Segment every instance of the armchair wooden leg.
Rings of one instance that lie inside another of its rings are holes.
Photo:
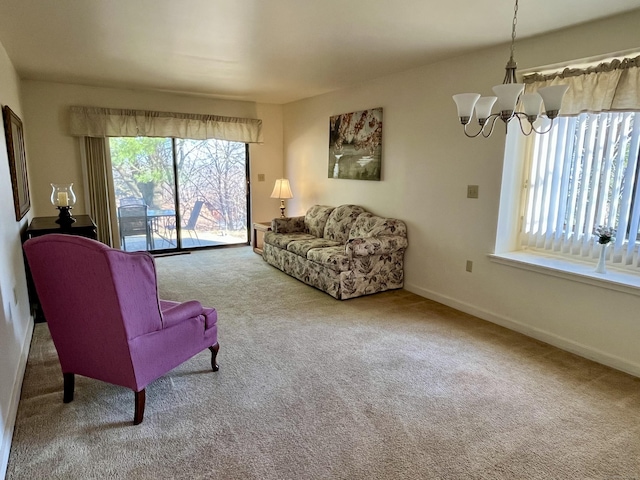
[[[209,349],[212,353],[211,364],[213,372],[214,371],[218,371],[219,367],[216,362],[216,358],[219,350],[219,342],[214,345],[209,347]]]
[[[73,401],[74,395],[75,378],[74,373],[63,373],[63,381],[64,385],[63,390],[63,403],[69,403]]]
[[[139,392],[135,392],[135,402],[134,425],[137,425],[143,422],[146,397],[145,388]]]

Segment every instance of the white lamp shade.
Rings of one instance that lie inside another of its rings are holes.
[[[475,107],[476,117],[479,119],[486,119],[491,115],[491,111],[498,97],[492,96],[488,96],[486,97],[480,97],[478,101],[476,102]]]
[[[537,117],[540,113],[542,102],[542,97],[538,93],[534,92],[535,93],[527,93],[522,95],[521,99],[524,111],[527,116],[533,116]]]
[[[524,84],[515,84],[503,84],[494,86],[493,89],[498,98],[497,103],[497,107],[498,111],[513,111],[519,96],[524,91]]]
[[[538,116],[538,118],[532,124],[535,130],[539,132],[544,132],[548,131],[551,126],[551,124],[552,120],[545,116]]]
[[[470,118],[472,115],[474,107],[476,103],[480,97],[480,94],[474,93],[465,93],[453,95],[453,99],[457,106],[458,117],[466,117]]]
[[[270,198],[287,199],[294,198],[290,187],[289,179],[277,179],[273,190],[271,194]]]
[[[560,110],[562,102],[564,95],[569,87],[568,85],[557,85],[553,86],[549,86],[541,88],[537,91],[543,99],[545,111],[556,111]]]

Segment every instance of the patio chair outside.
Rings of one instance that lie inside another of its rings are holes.
[[[118,221],[122,248],[126,251],[126,237],[144,235],[146,238],[147,251],[153,249],[153,240],[147,213],[147,205],[126,205],[118,207]]]

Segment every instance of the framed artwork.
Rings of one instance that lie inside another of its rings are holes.
[[[383,108],[375,108],[356,112],[342,114],[330,117],[329,153],[328,166],[328,177],[332,178],[380,181],[381,177]]]
[[[29,192],[25,151],[22,121],[6,104],[3,109],[3,117],[11,179],[16,220],[21,220],[30,208],[30,197]]]

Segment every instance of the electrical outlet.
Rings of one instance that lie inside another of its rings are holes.
[[[473,268],[473,262],[471,260],[467,260],[466,263],[466,271],[468,272],[472,272]]]
[[[479,197],[479,186],[477,185],[468,185],[467,188],[467,198],[471,198],[476,199]]]
[[[260,173],[256,176],[258,177],[258,181],[260,182],[264,182],[265,180],[265,175],[266,174]]]

